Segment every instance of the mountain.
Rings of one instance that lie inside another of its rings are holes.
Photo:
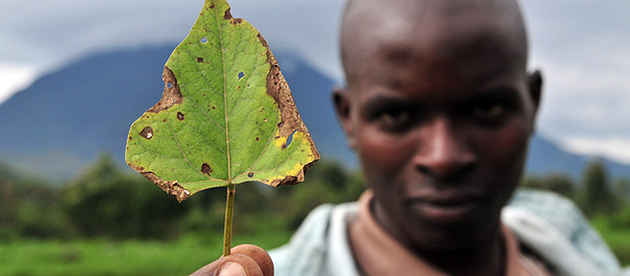
[[[32,174],[57,180],[70,178],[102,151],[109,152],[122,165],[127,134],[131,123],[160,99],[164,84],[161,79],[163,65],[176,45],[170,44],[150,47],[117,50],[91,55],[75,61],[56,71],[40,77],[31,86],[16,94],[0,106],[0,161]],[[357,167],[356,157],[346,148],[341,130],[337,123],[331,102],[330,90],[335,83],[316,70],[295,53],[276,51],[277,59],[290,86],[300,113],[323,157],[341,161],[349,167]],[[566,152],[545,138],[537,136],[532,141],[528,163],[528,172],[539,174],[560,171],[567,173],[577,179],[584,167],[591,158]],[[619,164],[604,160],[614,177],[630,177],[630,166]]]
[[[16,94],[0,106],[0,159],[21,170],[55,179],[62,179],[70,177],[102,151],[109,152],[123,165],[126,137],[131,123],[160,99],[164,85],[161,78],[164,64],[176,44],[151,47],[119,50],[95,54],[76,61],[56,71],[40,77],[31,86]],[[342,160],[352,165],[357,163],[342,142],[343,136],[334,116],[330,93],[333,82],[307,64],[295,54],[277,51],[276,55],[293,92],[297,106],[320,151],[328,157]]]
[[[614,178],[630,178],[630,166],[612,161],[606,158],[595,156],[578,155],[562,150],[560,146],[551,141],[540,136],[534,136],[530,144],[530,149],[528,159],[526,165],[528,173],[533,174],[541,175],[558,172],[570,175],[573,179],[577,180],[581,178],[584,168],[591,162],[595,160],[599,160],[603,162],[609,173]]]

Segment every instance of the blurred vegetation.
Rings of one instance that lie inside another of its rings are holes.
[[[169,197],[152,183],[131,170],[124,170],[107,154],[101,154],[93,163],[65,185],[50,185],[44,181],[21,178],[10,174],[9,170],[0,169],[0,242],[18,238],[52,239],[63,240],[82,238],[105,238],[113,240],[136,239],[151,240],[172,240],[191,233],[206,234],[210,232],[222,233],[225,198],[225,189],[220,188],[204,191],[181,203]],[[349,172],[337,163],[322,161],[308,172],[308,176],[299,189],[292,187],[273,188],[257,183],[248,183],[237,186],[235,232],[251,233],[263,230],[294,230],[310,210],[323,203],[338,203],[356,200],[364,189],[358,174]]]
[[[561,173],[557,173],[541,176],[529,175],[524,178],[520,186],[531,188],[550,190],[573,200],[586,216],[590,219],[593,226],[617,256],[623,266],[630,266],[630,224],[630,180],[624,179],[611,180],[605,165],[599,160],[592,160],[585,169],[580,179],[576,181],[567,175]]]
[[[186,275],[221,254],[225,194],[225,188],[211,189],[194,196],[180,204],[150,182],[131,170],[121,168],[108,154],[102,154],[83,171],[63,185],[52,185],[44,180],[27,178],[13,173],[0,164],[0,264],[0,275]],[[268,250],[287,242],[293,232],[312,209],[323,203],[340,203],[356,200],[365,189],[359,173],[351,171],[334,161],[322,160],[307,173],[306,181],[301,185],[275,188],[256,183],[248,183],[237,186],[234,227],[235,243],[257,243]],[[592,221],[594,226],[625,265],[630,265],[630,184],[627,179],[610,179],[605,167],[600,161],[592,161],[579,181],[560,173],[539,176],[529,175],[524,178],[522,186],[553,191],[572,199]]]

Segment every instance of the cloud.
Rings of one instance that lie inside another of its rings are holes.
[[[12,64],[0,64],[0,103],[8,99],[12,94],[11,92],[18,91],[27,87],[36,79],[37,75],[36,70],[33,66]]]
[[[618,138],[600,139],[578,138],[568,140],[565,147],[572,152],[588,155],[605,156],[618,162],[630,164],[630,157],[623,153],[630,152],[630,141]]]
[[[627,72],[630,72],[630,18],[626,15],[630,7],[630,2],[624,1],[608,2],[604,5],[589,1],[522,1],[530,31],[532,59],[531,67],[541,68],[545,78],[543,102],[539,117],[538,129],[543,134],[565,145],[569,149],[575,152],[604,155],[630,164],[630,116],[630,84],[627,80]]]
[[[546,82],[538,129],[541,133],[576,150],[576,145],[611,155],[610,145],[615,145],[617,155],[630,156],[630,149],[615,141],[630,141],[630,114],[627,110],[630,105],[630,82],[626,81],[630,66],[630,18],[626,15],[630,7],[630,1],[596,2],[584,0],[564,1],[522,0],[522,4],[530,30],[531,66],[542,68]],[[95,51],[121,47],[181,41],[191,27],[203,4],[204,0],[90,0],[23,0],[0,2],[3,15],[0,19],[0,64],[19,64],[33,69],[4,69],[26,76],[34,72],[44,72],[71,60]],[[289,49],[298,52],[324,73],[340,82],[342,74],[337,51],[337,36],[343,0],[230,0],[233,16],[245,18],[260,30],[274,49]]]
[[[180,41],[188,32],[203,5],[203,1],[197,0],[162,1],[138,0],[83,1],[75,0],[21,0],[0,3],[0,8],[7,15],[0,18],[0,35],[10,44],[0,44],[0,61],[15,59],[41,64],[50,67],[93,51],[111,48],[166,42]],[[337,23],[343,1],[331,0],[314,1],[298,0],[270,0],[266,1],[252,0],[231,1],[233,15],[244,18],[254,24],[274,47],[293,48],[308,52],[307,57],[317,63],[319,67],[328,65],[320,62],[335,63]]]
[[[115,48],[177,42],[182,40],[190,29],[203,5],[203,0],[181,0],[175,1],[153,0],[120,0],[98,1],[68,0],[21,0],[21,1],[0,1],[0,10],[4,10],[0,21],[0,33],[3,43],[0,43],[0,64],[21,64],[33,67],[35,71],[42,72],[50,71],[72,60],[93,52]],[[341,78],[336,49],[337,22],[343,1],[331,0],[312,1],[302,0],[243,0],[231,2],[233,16],[243,17],[256,26],[267,39],[273,49],[290,49],[301,53],[318,68],[330,76],[337,79]],[[18,85],[0,91],[0,97],[13,92]],[[13,80],[0,76],[1,81],[10,82]]]

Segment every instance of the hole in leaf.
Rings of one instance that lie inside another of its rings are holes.
[[[172,83],[169,82],[166,84],[168,88],[171,88],[172,87]]]
[[[204,37],[200,39],[200,42],[206,44],[208,41],[207,37]]]
[[[295,134],[296,130],[294,130],[289,136],[287,139],[285,148],[289,146],[290,146],[291,142],[292,144],[293,135]]]
[[[251,84],[247,84],[247,86],[245,87],[250,88],[251,86]]]
[[[202,57],[198,57],[197,60],[197,62],[202,63],[204,62],[204,59]]]
[[[239,80],[243,78],[244,76],[244,72],[239,72],[238,75]]]
[[[225,52],[227,52],[229,50],[226,48],[222,50]]]
[[[140,135],[146,139],[150,140],[153,136],[153,129],[150,127],[145,127],[140,133]]]
[[[203,163],[202,165],[202,169],[201,169],[203,174],[211,175],[209,174],[213,172],[213,170],[210,165],[206,164],[208,163]]]
[[[247,177],[248,175],[248,178],[253,178],[254,177],[254,173],[253,172],[249,172],[251,173],[248,173]]]
[[[183,121],[185,119],[185,115],[181,112],[178,112],[177,115],[177,119],[181,121]]]

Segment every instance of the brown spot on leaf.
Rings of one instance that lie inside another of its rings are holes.
[[[265,38],[258,32],[258,37],[263,46],[267,48],[267,61],[270,65],[266,84],[267,92],[275,101],[280,111],[281,119],[278,125],[280,137],[288,138],[294,132],[301,132],[308,141],[311,146],[311,151],[313,154],[313,161],[308,163],[294,176],[289,175],[282,179],[273,180],[269,185],[273,186],[290,185],[296,184],[304,180],[304,175],[309,168],[320,158],[319,154],[306,127],[301,119],[287,83],[282,73],[275,57],[271,51]],[[286,147],[286,143],[282,146]]]
[[[202,63],[204,62],[204,58],[200,57],[198,57],[197,60],[197,62]]]
[[[269,185],[275,187],[277,187],[287,185],[294,185],[304,180],[302,176],[302,180],[298,181],[298,177],[290,175],[283,179],[275,179],[268,184]]]
[[[213,170],[209,164],[205,163],[202,164],[202,169],[201,169],[203,174],[205,174],[209,175],[211,175],[209,174],[213,172]]]
[[[183,121],[185,119],[185,115],[181,112],[178,112],[177,115],[177,119],[181,121]]]
[[[214,3],[210,5],[209,8],[210,9],[214,9],[215,7]]]
[[[258,137],[256,137],[255,140],[258,141],[261,139]]]
[[[231,8],[228,8],[225,13],[224,15],[224,19],[227,20],[229,20],[233,18],[233,16],[231,14]]]
[[[146,126],[148,127],[143,128],[143,130],[138,134],[144,138],[150,140],[153,136],[153,131],[152,127]]]
[[[129,166],[138,172],[146,178],[154,183],[159,187],[165,191],[168,195],[173,196],[180,202],[184,200],[190,196],[191,192],[180,185],[175,181],[166,181],[158,177],[155,173],[151,172],[147,172],[143,167],[136,166],[128,163]]]
[[[269,48],[268,42],[266,40],[262,35],[259,31],[259,33],[257,35],[259,39],[265,48]],[[269,55],[269,51],[270,53],[269,49],[267,54]]]
[[[181,93],[180,88],[175,77],[173,73],[169,68],[165,66],[162,77],[166,85],[163,92],[162,97],[159,102],[148,110],[147,112],[156,113],[167,109],[171,107],[176,104],[181,104],[183,101],[183,97]]]
[[[225,13],[223,18],[230,21],[230,23],[234,25],[242,23],[244,20],[241,18],[233,18],[233,16],[231,14],[231,8],[228,8]]]

